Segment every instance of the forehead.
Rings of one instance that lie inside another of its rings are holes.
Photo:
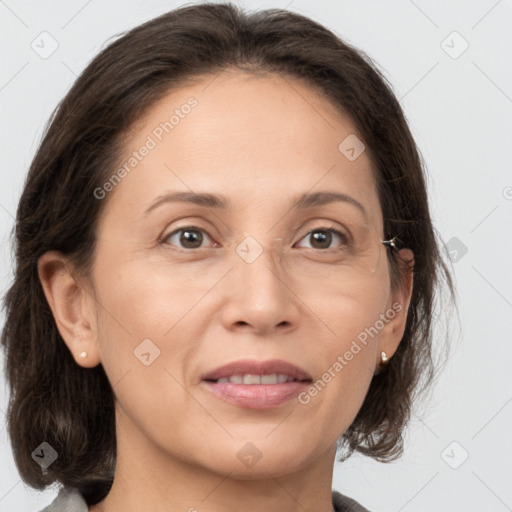
[[[207,191],[233,197],[230,206],[239,207],[272,201],[283,204],[288,193],[292,197],[319,189],[349,194],[365,204],[373,223],[378,222],[379,211],[370,158],[366,150],[355,159],[349,159],[343,151],[345,141],[357,137],[358,131],[349,118],[339,113],[327,99],[303,82],[288,76],[275,74],[257,75],[240,72],[224,71],[216,75],[209,75],[171,92],[153,106],[139,122],[128,139],[119,166],[136,159],[128,166],[121,183],[117,184],[112,199],[112,204],[130,203],[133,214],[141,214],[156,197],[167,191]],[[141,158],[142,147],[149,148]]]

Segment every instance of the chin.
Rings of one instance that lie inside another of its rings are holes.
[[[287,445],[285,451],[282,446],[271,446],[267,443],[265,447],[258,448],[256,443],[247,442],[238,444],[234,450],[228,449],[234,455],[229,457],[225,451],[217,457],[210,451],[210,455],[216,463],[214,471],[225,475],[229,473],[231,478],[242,480],[251,480],[264,479],[270,477],[280,477],[300,470],[306,466],[316,457],[313,453],[306,453],[303,446],[293,446]],[[211,466],[211,459],[207,465]]]

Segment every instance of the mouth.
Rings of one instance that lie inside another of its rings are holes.
[[[269,409],[278,407],[292,399],[312,383],[312,378],[304,369],[282,360],[257,361],[251,360],[245,360],[230,363],[208,373],[202,377],[202,385],[208,390],[224,401],[243,408],[256,409]]]
[[[210,382],[223,383],[229,382],[235,384],[253,385],[266,384],[264,385],[273,384],[279,384],[287,382],[297,381],[298,380],[288,375],[272,373],[274,374],[265,374],[257,375],[253,374],[237,375],[232,375],[228,377],[224,377],[214,380],[209,380]]]

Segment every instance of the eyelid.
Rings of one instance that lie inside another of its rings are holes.
[[[298,241],[302,240],[307,235],[314,231],[321,230],[336,231],[338,232],[349,241],[353,238],[352,237],[350,230],[338,222],[331,220],[324,219],[326,220],[318,220],[308,221],[302,224],[297,230],[301,232],[305,225],[308,229],[301,236]],[[311,225],[312,223],[312,227],[307,227]]]

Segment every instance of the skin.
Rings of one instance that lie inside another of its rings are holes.
[[[332,474],[338,437],[348,428],[360,408],[384,350],[391,359],[402,337],[412,288],[412,274],[405,275],[401,288],[391,291],[386,248],[381,245],[383,220],[367,150],[352,162],[337,149],[340,142],[358,130],[323,97],[298,80],[273,74],[257,76],[226,70],[213,80],[210,76],[169,94],[142,118],[127,143],[123,161],[144,144],[152,130],[193,95],[199,103],[103,200],[108,202],[99,222],[95,259],[90,280],[79,280],[64,256],[52,250],[39,259],[39,275],[60,333],[79,365],[89,368],[102,363],[116,395],[117,469],[111,493],[90,511],[186,510],[205,512],[239,510],[241,500],[246,511],[331,511]],[[305,369],[316,382],[350,346],[353,340],[395,304],[403,307],[307,405],[293,399],[273,409],[252,410],[224,402],[201,385],[202,374],[238,359],[283,359]],[[161,195],[169,191],[221,193],[233,203],[226,211],[183,203],[166,203],[144,216],[144,211]],[[366,209],[367,219],[351,204],[338,202],[292,212],[291,201],[301,193],[321,191],[343,192],[359,201]],[[325,256],[308,232],[332,226],[355,233],[357,257],[343,250],[343,244],[333,235],[330,247],[342,251]],[[161,241],[162,236],[193,224],[204,230],[200,249],[184,247],[180,232]],[[133,354],[137,346],[148,337],[160,349],[160,355],[147,367]],[[256,240],[263,252],[249,264],[235,250],[248,235]],[[250,441],[263,456],[253,467],[246,467],[236,455]],[[400,256],[412,261],[412,251],[403,249]]]

